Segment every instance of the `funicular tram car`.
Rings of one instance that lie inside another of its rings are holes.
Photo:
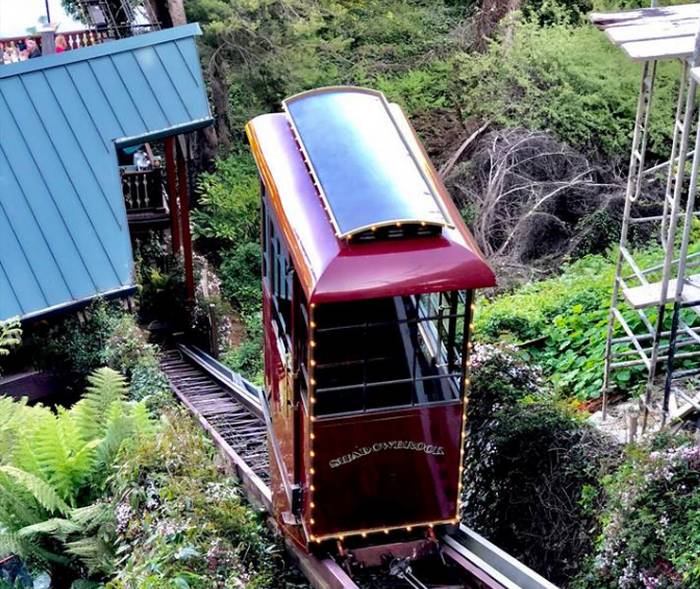
[[[470,322],[474,289],[494,286],[494,278],[401,109],[378,92],[345,86],[308,91],[283,101],[283,113],[262,115],[250,121],[246,129],[262,181],[262,218],[265,380],[263,404],[267,412],[275,518],[288,536],[307,549],[328,540],[363,543],[427,534],[434,525],[456,523],[459,513]]]

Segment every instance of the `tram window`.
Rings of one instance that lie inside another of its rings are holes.
[[[263,205],[264,220],[263,249],[265,280],[271,295],[272,303],[272,315],[282,347],[289,353],[291,346],[290,330],[291,326],[291,307],[293,272],[293,268],[290,262],[288,253],[280,237],[272,217],[266,207]]]
[[[261,216],[262,220],[261,224],[262,234],[262,261],[261,268],[263,279],[267,281],[269,270],[269,230],[268,226],[270,222],[267,211],[267,207],[263,200],[261,208]]]
[[[462,378],[462,336],[466,314],[466,294],[461,291],[320,305],[316,312],[315,352],[316,408],[319,415],[446,401],[459,398]]]

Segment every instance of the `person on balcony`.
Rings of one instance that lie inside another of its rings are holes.
[[[38,57],[42,55],[41,49],[37,43],[34,39],[28,38],[26,41],[26,46],[27,58],[30,59]]]
[[[55,39],[55,53],[62,53],[68,49],[67,41],[64,35],[58,35]]]

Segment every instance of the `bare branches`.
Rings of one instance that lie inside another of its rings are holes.
[[[581,218],[605,207],[609,198],[610,185],[597,182],[598,171],[581,155],[544,132],[516,128],[496,130],[481,138],[470,162],[454,165],[447,178],[447,183],[461,207],[472,220],[472,226],[475,236],[487,257],[498,266],[512,268],[518,266],[529,271],[534,263],[545,260],[552,262],[570,253],[571,240],[579,229],[577,225]],[[445,167],[451,166],[455,163],[451,159]]]

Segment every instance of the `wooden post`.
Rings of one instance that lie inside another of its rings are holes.
[[[208,310],[210,333],[210,353],[214,358],[218,358],[219,354],[218,320],[216,309],[216,305],[210,302]]]
[[[177,195],[177,174],[175,156],[175,146],[173,137],[167,137],[164,142],[165,152],[166,167],[167,189],[171,229],[172,249],[175,256],[179,255],[181,248],[179,213],[179,209]]]
[[[179,140],[176,144],[176,152],[178,179],[178,189],[180,204],[180,212],[182,235],[182,243],[184,262],[186,290],[187,298],[190,303],[194,303],[195,293],[193,262],[193,256],[190,224],[189,201],[189,191],[187,173],[187,164],[182,144]]]
[[[55,26],[48,24],[45,28],[41,30],[41,49],[42,55],[49,55],[55,53]]]

